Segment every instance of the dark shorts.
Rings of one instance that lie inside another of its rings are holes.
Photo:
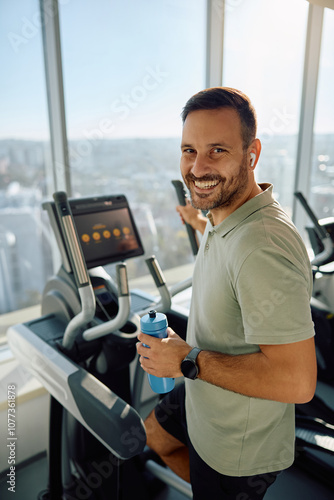
[[[191,482],[194,500],[262,500],[267,490],[275,481],[279,472],[268,473],[252,476],[233,477],[221,474],[210,467],[201,459],[194,449],[190,441],[187,429],[185,406],[185,388],[184,384],[179,384],[175,389],[164,397],[155,408],[155,416],[162,427],[170,434],[186,445],[189,449],[190,471]]]

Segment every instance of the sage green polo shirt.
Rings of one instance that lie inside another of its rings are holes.
[[[312,278],[310,263],[304,244],[295,227],[272,195],[272,184],[260,185],[264,191],[241,206],[220,224],[215,226],[208,220],[194,268],[192,300],[188,325],[187,340],[189,344],[204,349],[235,355],[257,352],[260,344],[286,344],[301,341],[315,336],[310,309]],[[196,451],[207,464],[222,474],[234,476],[252,475],[285,469],[294,462],[294,405],[249,397],[225,390],[198,379],[194,381],[186,380],[186,410],[189,436]]]

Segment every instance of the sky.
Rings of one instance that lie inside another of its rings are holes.
[[[178,137],[181,130],[180,112],[187,98],[205,86],[205,22],[206,8],[203,0],[135,0],[60,0],[61,39],[68,138],[76,139],[96,134],[104,138],[123,137]],[[258,112],[259,127],[263,134],[282,133],[296,133],[298,129],[308,3],[304,0],[226,0],[226,13],[223,84],[240,88],[250,96]],[[39,8],[38,0],[0,0],[0,60],[2,77],[0,81],[0,138],[48,139],[49,131]],[[334,132],[334,60],[332,52],[334,45],[334,11],[326,10],[321,67],[318,88],[316,127],[318,132]]]
[[[282,0],[278,1],[254,0],[240,0],[239,7],[227,12],[225,27],[225,56],[223,76],[223,84],[234,86],[241,85],[246,88],[257,110],[260,128],[269,134],[269,129],[275,129],[277,133],[294,133],[298,132],[304,64],[306,35],[308,15],[308,2],[304,0]],[[315,130],[319,133],[328,132],[334,133],[334,56],[334,11],[325,8],[325,15],[318,87]]]
[[[180,113],[186,98],[204,86],[205,24],[205,0],[197,0],[196,9],[190,9],[193,0],[166,0],[157,2],[153,0],[97,0],[61,0],[61,38],[68,134],[73,138],[81,137],[84,132],[98,128],[101,120],[111,120],[117,124],[114,136],[148,135],[178,135],[180,130]],[[2,117],[6,116],[6,120],[0,119],[0,137],[19,136],[31,137],[48,136],[47,106],[45,89],[41,31],[38,27],[39,10],[37,0],[0,0],[0,60],[7,76],[0,81]]]

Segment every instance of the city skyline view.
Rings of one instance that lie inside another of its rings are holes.
[[[175,212],[176,197],[171,184],[172,179],[179,178],[180,140],[182,129],[180,114],[187,99],[206,85],[206,0],[165,0],[161,3],[150,0],[99,1],[81,0],[59,0],[61,45],[67,140],[72,193],[76,197],[98,194],[125,194],[134,208],[147,255],[154,252],[165,269],[191,261],[192,257],[186,234]],[[52,163],[41,22],[39,0],[4,0],[0,5],[0,58],[5,77],[0,80],[1,111],[0,118],[0,276],[2,280],[0,295],[0,311],[11,310],[39,302],[45,281],[57,268],[59,259],[41,204],[53,194],[57,166]],[[238,88],[249,94],[258,114],[258,136],[262,143],[262,151],[256,171],[257,181],[274,183],[275,196],[292,217],[295,184],[303,83],[308,7],[307,0],[267,0],[225,0],[222,84]],[[333,217],[334,195],[334,68],[332,53],[334,42],[334,11],[325,8],[311,154],[312,169],[307,197],[319,217]],[[147,272],[142,260],[136,259],[129,265],[134,276]],[[14,284],[12,297],[5,293],[12,275]],[[222,21],[223,12],[217,8],[215,14],[218,21]],[[45,20],[53,19],[50,11]]]
[[[179,139],[126,139],[104,140],[95,145],[88,155],[82,156],[74,169],[73,189],[75,197],[109,194],[125,194],[129,202],[144,245],[145,255],[129,261],[128,268],[130,279],[148,274],[144,259],[155,254],[163,270],[194,261],[186,232],[175,209],[178,202],[170,180],[181,178],[179,170]],[[51,198],[49,191],[52,183],[52,171],[45,168],[45,161],[50,155],[47,141],[0,140],[0,314],[40,303],[44,286],[48,279],[60,266],[60,256],[46,215],[42,208],[42,201]],[[274,183],[275,196],[289,213],[293,199],[293,186],[291,182],[295,166],[295,139],[292,135],[275,137],[263,151],[257,170],[258,182],[267,181]],[[318,218],[334,217],[334,134],[317,135],[317,148],[314,152],[313,162],[318,165],[309,201]],[[161,150],[167,153],[168,160],[162,166],[159,159]],[[69,145],[75,149],[75,141]]]

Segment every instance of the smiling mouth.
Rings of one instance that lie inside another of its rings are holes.
[[[210,189],[214,187],[219,184],[219,181],[217,180],[211,181],[205,180],[203,181],[195,180],[193,181],[196,188],[203,189]]]

